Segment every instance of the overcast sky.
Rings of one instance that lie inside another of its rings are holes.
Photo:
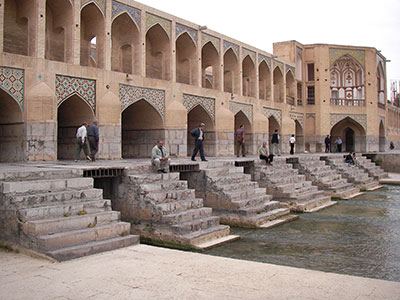
[[[392,61],[387,63],[387,80],[394,79],[400,80],[400,0],[363,0],[336,0],[332,1],[320,0],[279,0],[275,1],[261,0],[203,0],[199,1],[181,0],[139,0],[139,2],[197,24],[206,26],[212,30],[266,51],[272,54],[272,44],[279,41],[296,40],[303,44],[322,43],[374,47],[382,52],[386,59]]]

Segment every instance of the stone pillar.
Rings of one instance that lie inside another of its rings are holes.
[[[219,52],[220,62],[219,69],[220,67],[219,77],[220,85],[219,90],[223,92],[224,90],[224,60],[223,45],[223,41],[224,40],[220,39],[220,47]]]
[[[5,0],[0,0],[0,34],[0,53],[3,53],[4,35],[4,4]]]
[[[112,22],[111,18],[112,14],[112,1],[108,1],[106,6],[105,21],[105,33],[104,31],[105,36],[104,41],[105,41],[104,50],[104,57],[105,61],[104,66],[106,70],[111,70],[111,51],[112,53],[111,44],[111,30]]]
[[[198,65],[197,72],[197,80],[198,78],[196,85],[199,87],[203,86],[202,85],[202,59],[201,55],[202,51],[202,33],[199,29],[197,32],[197,38],[198,36],[197,43],[197,47],[196,52],[197,58],[196,56],[197,62],[197,67]]]
[[[270,81],[270,85],[269,83],[270,88],[270,92],[271,98],[270,97],[271,102],[275,102],[274,96],[274,92],[273,75],[274,63],[272,57],[271,58],[271,65],[269,69],[270,73],[270,77],[269,75]],[[273,133],[268,133],[271,134]]]
[[[170,66],[171,70],[170,69],[171,74],[171,78],[172,82],[176,82],[176,23],[177,22],[173,21],[171,23],[171,38],[170,42],[171,48],[171,62]]]
[[[239,66],[239,93],[237,94],[244,96],[245,96],[243,92],[243,71],[242,54],[242,48],[243,47],[239,46],[238,60]]]
[[[286,73],[285,68],[286,70],[286,64],[284,64],[283,69],[283,103],[287,103],[286,94]]]
[[[146,12],[147,11],[143,10],[141,12],[141,21],[140,36],[139,38],[141,51],[140,52],[141,65],[140,74],[142,77],[146,77]]]
[[[36,49],[36,57],[41,58],[45,58],[45,54],[46,32],[46,1],[38,1],[37,3],[37,7],[38,9],[36,17],[37,17],[37,33],[35,49]]]
[[[78,65],[80,64],[80,34],[81,26],[80,22],[81,20],[80,15],[81,1],[79,0],[74,0],[73,11],[73,18],[72,41],[72,42],[73,64]]]
[[[255,97],[258,98],[259,98],[259,71],[258,56],[258,52],[256,52],[255,59],[255,75],[256,73],[255,80]]]

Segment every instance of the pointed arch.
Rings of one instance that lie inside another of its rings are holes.
[[[294,72],[293,74],[292,70],[288,70],[286,74],[286,100],[287,104],[291,105],[295,105],[296,88],[296,84],[294,76]]]
[[[379,151],[381,152],[385,152],[386,150],[386,141],[385,126],[384,121],[381,119],[379,123]]]
[[[339,136],[343,141],[343,148],[347,151],[351,151],[362,152],[366,151],[366,131],[362,125],[357,121],[350,116],[348,116],[334,124],[331,128],[331,139],[334,143]]]
[[[295,150],[296,148],[296,153],[300,153],[304,152],[304,129],[302,125],[298,120],[294,120],[295,124],[295,131],[296,145]]]
[[[259,98],[262,99],[267,100],[271,100],[271,74],[270,69],[268,65],[265,60],[262,60],[259,65]]]
[[[385,84],[386,86],[385,78],[385,74],[383,65],[381,61],[378,63],[377,70],[377,93],[378,93],[377,97],[378,103],[385,104]]]
[[[244,126],[245,134],[245,153],[252,155],[254,154],[255,149],[253,141],[252,124],[251,120],[249,120],[248,116],[241,110],[240,110],[235,114],[234,119],[234,127],[236,131],[242,124]],[[237,142],[235,141],[234,149],[234,153],[238,153],[238,148],[239,146]]]
[[[283,91],[284,87],[283,76],[281,69],[278,65],[274,69],[273,73],[273,77],[274,97],[274,102],[283,103],[283,99],[284,95]]]
[[[87,0],[85,3],[81,4],[81,13],[82,11],[85,7],[86,7],[91,4],[95,5],[105,18],[105,11],[104,13],[105,8],[105,4],[104,3],[104,7],[101,7],[97,1],[95,0]]]
[[[242,66],[243,73],[242,76],[242,95],[245,96],[252,97],[256,97],[256,74],[255,65],[253,59],[249,56],[251,55],[245,55],[247,56],[243,59]]]
[[[198,60],[197,62],[196,44],[191,36],[186,32],[182,32],[176,40],[176,81],[180,83],[195,85],[197,82],[197,70]]]
[[[170,40],[168,35],[163,27],[158,23],[156,23],[149,28],[146,33],[146,76],[150,78],[160,79],[165,80],[170,80],[171,74],[170,65],[171,67],[171,49]]]
[[[208,41],[207,43],[203,45],[201,52],[202,72],[202,88],[209,88],[213,89],[218,90],[220,86],[220,78],[219,73],[220,75],[219,60],[219,53],[212,41]],[[208,79],[209,85],[206,84]]]
[[[234,52],[230,46],[226,51],[224,55],[224,90],[225,92],[238,94],[240,93],[239,80],[239,63],[237,57],[237,56]]]

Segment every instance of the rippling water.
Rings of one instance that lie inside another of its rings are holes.
[[[385,186],[385,188],[370,192],[348,201],[339,201],[339,204],[316,213],[300,215],[300,219],[275,228],[265,230],[261,229],[253,230],[232,228],[231,233],[240,235],[242,239],[207,251],[208,254],[282,265],[374,278],[396,281],[400,281],[400,186]]]

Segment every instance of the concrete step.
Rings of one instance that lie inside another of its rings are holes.
[[[172,224],[176,224],[191,221],[202,218],[211,216],[212,214],[212,208],[204,207],[201,208],[188,210],[174,214],[164,215],[160,218],[162,223]]]
[[[334,202],[332,200],[331,202],[331,197],[323,195],[319,196],[311,199],[299,201],[293,205],[291,205],[291,210],[293,211],[300,212],[317,211],[314,209],[323,205],[324,207],[326,203]],[[332,205],[336,204],[337,203],[333,203]]]
[[[333,190],[326,190],[326,194],[330,196],[334,199],[340,199],[345,200],[350,199],[358,195],[360,195],[360,189],[352,185],[351,186],[345,189],[337,190],[331,189]]]
[[[278,208],[276,209],[260,213],[254,215],[249,218],[251,222],[252,223],[253,223],[255,227],[260,227],[264,224],[273,220],[278,219],[282,217],[290,214],[290,209],[288,208]]]
[[[272,200],[273,196],[265,194],[265,190],[263,188],[263,193],[262,193],[257,196],[255,196],[247,198],[238,199],[231,201],[232,210],[235,210],[247,208],[257,207],[263,204],[268,203]]]
[[[272,177],[272,176],[267,179],[269,181],[273,184],[287,184],[303,182],[306,180],[306,176],[304,175],[292,174],[287,176],[281,177]]]
[[[188,199],[177,201],[173,201],[164,203],[156,204],[155,209],[162,215],[170,214],[173,213],[177,213],[185,211],[189,209],[195,209],[203,207],[203,199],[201,198],[191,198],[193,199]]]
[[[234,173],[232,174],[227,175],[223,176],[207,176],[210,178],[218,185],[230,184],[240,182],[247,181],[251,180],[251,176],[250,174],[238,173]]]
[[[218,225],[204,229],[196,231],[189,232],[181,236],[186,241],[186,243],[194,246],[200,248],[200,245],[204,243],[210,242],[224,237],[228,237],[230,232],[230,227],[226,225],[222,225],[218,224]],[[231,240],[235,240],[239,238],[238,236],[234,236]]]
[[[268,201],[270,202],[265,202],[259,205],[250,206],[241,208],[238,211],[238,213],[245,216],[249,216],[262,212],[270,211],[272,210],[279,209],[281,205],[279,201]]]
[[[107,199],[100,200],[80,202],[71,202],[63,204],[54,205],[37,207],[18,209],[18,215],[19,219],[23,222],[34,220],[38,220],[42,219],[51,218],[63,217],[64,215],[68,215],[72,216],[76,215],[80,212],[84,211],[88,214],[111,210],[111,201]]]
[[[46,254],[55,259],[59,261],[64,261],[81,257],[103,252],[113,250],[138,244],[139,242],[139,235],[128,235],[126,236],[120,236],[111,238],[106,240],[92,241],[87,243],[74,246],[68,247],[46,252]]]
[[[229,235],[220,237],[216,237],[214,233],[214,231],[212,234],[208,234],[206,235],[211,235],[212,239],[210,237],[208,241],[205,237],[203,237],[205,240],[192,245],[196,248],[204,250],[210,249],[212,248],[228,242],[232,242],[240,238],[240,236],[238,235]]]
[[[215,216],[208,216],[210,217],[206,217],[199,219],[197,219],[181,223],[172,225],[172,229],[177,233],[184,235],[189,234],[187,233],[203,230],[205,230],[212,227],[217,227],[219,224],[219,217]]]
[[[93,178],[67,178],[65,179],[59,179],[37,180],[18,182],[0,182],[0,193],[7,194],[23,194],[38,193],[71,190],[73,189],[78,190],[90,189],[93,188]]]
[[[258,184],[255,182],[248,180],[249,181],[244,181],[236,183],[230,184],[223,184],[225,185],[218,184],[218,187],[222,189],[224,191],[239,191],[237,190],[243,191],[251,189],[255,189],[258,188]]]
[[[130,232],[130,223],[122,222],[118,222],[105,225],[96,226],[92,228],[89,228],[66,232],[57,233],[49,235],[45,235],[37,237],[37,243],[38,249],[46,252],[63,248],[75,246],[94,241],[105,240],[116,237],[131,233]]]
[[[120,218],[120,212],[114,211],[107,211],[84,215],[56,218],[52,219],[34,220],[23,224],[23,230],[25,234],[36,236],[45,235],[76,230],[88,228],[90,226],[103,225],[118,221]]]
[[[225,191],[224,194],[225,194],[233,201],[242,200],[259,196],[264,196],[265,194],[265,189],[263,188],[255,188],[253,189],[246,190],[240,191]]]
[[[92,189],[80,190],[69,190],[53,192],[38,193],[28,194],[20,194],[6,197],[10,199],[10,203],[16,208],[42,206],[48,204],[59,202],[80,201],[87,201],[92,200],[103,199],[103,192],[101,189],[97,189],[91,188]]]

